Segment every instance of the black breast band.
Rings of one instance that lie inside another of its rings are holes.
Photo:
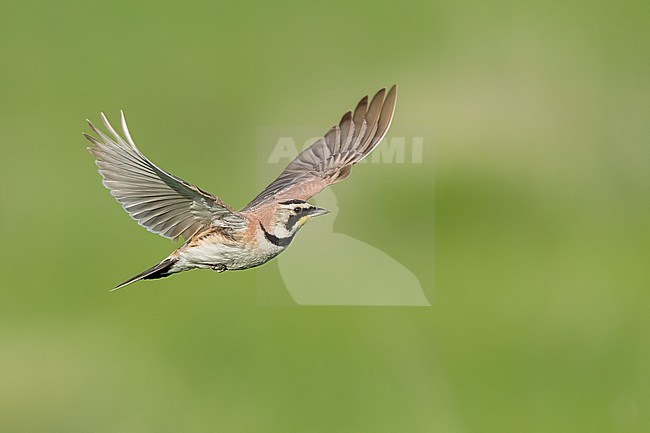
[[[285,247],[289,245],[295,233],[288,237],[283,238],[279,238],[267,232],[261,222],[260,221],[260,226],[263,232],[266,239],[271,243],[277,246],[281,247]]]

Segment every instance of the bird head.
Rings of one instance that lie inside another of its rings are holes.
[[[274,235],[280,238],[287,238],[291,237],[310,219],[316,216],[324,215],[329,213],[329,211],[312,205],[302,200],[296,200],[280,201],[275,211],[275,216]]]

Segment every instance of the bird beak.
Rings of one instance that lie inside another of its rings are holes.
[[[310,210],[309,211],[309,216],[311,217],[323,215],[330,213],[330,211],[326,209],[316,207]]]

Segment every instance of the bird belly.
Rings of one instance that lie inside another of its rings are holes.
[[[186,269],[199,268],[212,268],[217,265],[221,265],[225,266],[227,270],[240,270],[258,266],[266,262],[276,256],[282,250],[276,251],[271,251],[265,248],[260,248],[256,245],[247,246],[234,243],[230,244],[215,242],[202,242],[197,245],[191,246],[183,251],[179,251],[181,266],[188,268]]]

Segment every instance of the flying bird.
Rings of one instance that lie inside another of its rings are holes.
[[[339,123],[290,162],[281,174],[240,211],[233,209],[214,195],[165,171],[146,158],[136,146],[129,132],[123,112],[121,118],[122,135],[118,134],[102,112],[101,117],[108,134],[88,123],[95,136],[84,133],[85,138],[92,144],[88,149],[94,156],[104,185],[132,218],[149,231],[174,240],[183,237],[184,243],[161,262],[116,286],[115,290],[139,280],[157,279],[192,269],[211,269],[218,272],[247,269],[261,265],[275,257],[287,248],[299,229],[311,218],[326,214],[327,210],[311,205],[306,201],[327,187],[348,177],[353,166],[367,156],[380,142],[389,128],[395,109],[397,88],[394,84],[389,90],[380,89],[371,100],[366,96],[359,102],[354,110],[345,113]]]

